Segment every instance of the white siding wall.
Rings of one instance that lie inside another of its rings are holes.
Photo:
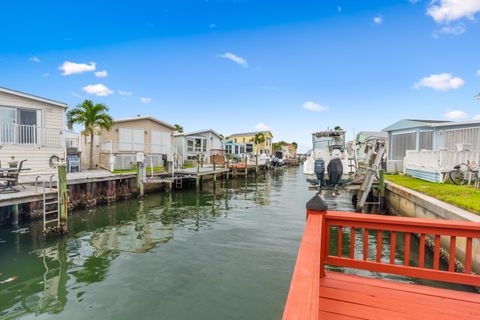
[[[2,166],[7,166],[13,155],[18,162],[27,158],[27,162],[24,163],[24,167],[33,169],[25,173],[32,174],[42,171],[52,171],[49,167],[49,160],[52,155],[56,155],[60,158],[64,158],[65,148],[57,147],[42,147],[27,145],[5,145],[0,150],[0,160]],[[65,108],[43,102],[33,100],[2,92],[0,92],[0,106],[22,108],[31,108],[41,112],[41,117],[39,117],[40,126],[51,128],[55,128],[64,129]]]

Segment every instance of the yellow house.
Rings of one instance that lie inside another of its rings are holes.
[[[264,153],[268,155],[272,155],[272,140],[273,136],[270,131],[258,131],[256,132],[252,132],[233,134],[227,137],[225,141],[231,141],[236,145],[240,146],[240,153],[245,153],[262,154]],[[259,144],[255,144],[255,137],[258,133],[262,133],[265,137],[265,141]]]

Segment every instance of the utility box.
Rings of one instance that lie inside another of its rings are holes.
[[[139,153],[136,154],[136,161],[137,163],[140,162],[144,163],[145,159],[145,157],[144,153],[139,152]]]

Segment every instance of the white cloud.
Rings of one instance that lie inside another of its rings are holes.
[[[102,84],[96,84],[94,85],[88,85],[82,88],[83,91],[90,94],[98,96],[108,96],[114,93],[114,92],[104,85]]]
[[[208,27],[212,29],[216,27],[216,24],[213,23],[209,25],[210,26]]]
[[[480,120],[480,114],[477,114],[473,116],[472,119],[473,120]]]
[[[463,86],[464,80],[458,77],[454,77],[448,73],[443,73],[439,74],[433,74],[429,76],[419,80],[418,82],[414,84],[413,89],[419,89],[423,87],[427,87],[439,91],[445,91],[453,89],[457,89]]]
[[[477,75],[480,76],[480,69],[477,71]]]
[[[255,126],[255,130],[264,131],[269,131],[271,129],[270,126],[267,125],[263,123],[260,123]]]
[[[315,102],[311,101],[308,101],[303,104],[303,108],[310,111],[318,112],[322,112],[327,110],[328,108],[327,106],[323,106]]]
[[[443,23],[457,20],[461,19],[466,18],[473,20],[476,13],[480,11],[480,0],[432,0],[427,10],[427,14],[431,16],[437,23]]]
[[[151,102],[152,100],[151,98],[147,97],[141,97],[140,100],[142,103],[147,104]]]
[[[383,22],[383,17],[379,15],[377,17],[376,15],[373,19],[374,23],[378,25],[382,24]]]
[[[84,98],[82,96],[77,93],[73,91],[71,91],[71,95],[78,98]]]
[[[33,62],[39,63],[40,61],[40,59],[38,57],[34,56],[32,57],[30,57],[29,60]]]
[[[75,74],[80,74],[86,72],[95,71],[96,69],[96,64],[95,62],[91,62],[87,64],[70,62],[71,61],[66,61],[58,68],[63,71],[62,75],[66,75],[64,76]]]
[[[95,72],[95,76],[99,78],[103,78],[108,76],[108,72],[105,70],[101,70],[103,71],[99,71]]]
[[[218,56],[232,61],[245,67],[248,67],[248,62],[243,58],[232,53],[227,52]]]
[[[127,91],[119,90],[117,91],[119,95],[124,96],[131,96],[133,93],[131,91]]]
[[[468,116],[464,111],[458,110],[454,110],[445,113],[444,116],[449,119],[463,119],[467,117]]]
[[[337,10],[339,14],[340,12],[341,14],[342,8],[341,6],[337,6]]]
[[[463,24],[459,24],[454,26],[447,25],[449,26],[445,26],[435,31],[434,30],[433,36],[436,38],[438,38],[440,34],[458,35],[463,34],[466,30],[465,25]]]

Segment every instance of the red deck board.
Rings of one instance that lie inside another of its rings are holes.
[[[327,271],[326,277],[322,278],[320,284],[319,313],[328,312],[344,316],[366,319],[480,319],[480,302],[473,302],[478,300],[480,295],[476,294],[403,283],[392,283],[388,281],[368,278]],[[460,301],[458,296],[471,298],[466,301]]]
[[[327,255],[330,241],[329,227],[324,228],[337,220],[348,223],[355,222],[359,228],[366,229],[366,225],[373,226],[372,221],[382,228],[388,226],[397,231],[403,229],[413,233],[409,228],[429,228],[434,231],[458,234],[473,232],[478,235],[480,224],[448,223],[425,219],[408,219],[385,217],[366,217],[362,215],[349,213],[345,215],[333,212],[311,212],[307,213],[307,223],[298,256],[284,314],[283,320],[299,319],[306,320],[343,319],[418,319],[426,320],[433,319],[476,319],[480,320],[480,294],[413,284],[404,283],[386,279],[375,279],[331,271],[322,272],[325,262],[335,266],[341,265],[342,261],[338,261]],[[478,282],[478,274],[466,280],[452,271],[448,278],[435,272],[427,273],[401,266],[408,276],[427,279],[432,278],[458,283],[464,282],[472,285]],[[353,264],[349,262],[355,267],[372,271],[376,270],[378,266]],[[389,273],[401,273],[397,268],[388,268]],[[377,264],[383,266],[383,262]]]

